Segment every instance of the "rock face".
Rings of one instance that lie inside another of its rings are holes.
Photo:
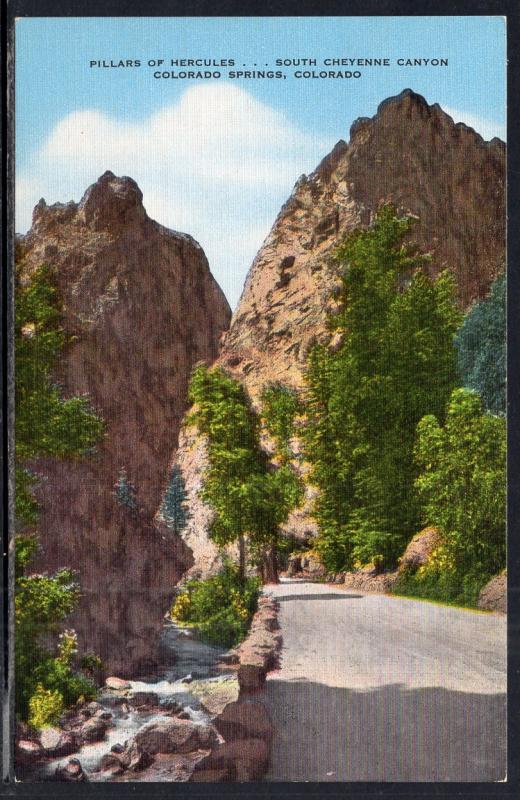
[[[374,117],[358,119],[351,127],[349,144],[341,140],[310,176],[301,176],[253,263],[228,333],[224,337],[218,362],[246,385],[254,400],[266,382],[280,379],[296,388],[302,387],[302,374],[310,346],[316,339],[330,341],[325,325],[327,312],[335,310],[331,294],[338,282],[338,269],[331,256],[340,241],[355,227],[369,224],[381,203],[392,201],[398,210],[418,216],[412,237],[422,251],[432,253],[432,275],[449,266],[456,276],[460,301],[464,307],[486,294],[493,279],[503,268],[505,257],[505,144],[496,138],[487,143],[474,130],[452,120],[437,104],[430,106],[422,97],[407,89],[398,96],[383,101]],[[207,512],[194,495],[191,499],[192,523],[187,532],[195,560],[202,572],[216,555],[207,539]],[[204,463],[204,447],[190,436],[182,441],[177,460],[189,484],[195,485]],[[313,523],[306,513],[292,517],[287,529],[294,534],[312,532]]]
[[[51,570],[67,565],[79,571],[83,599],[73,619],[82,648],[99,653],[109,673],[134,676],[154,664],[154,644],[175,585],[192,561],[190,552],[182,540],[153,523],[167,482],[169,456],[186,409],[186,391],[191,368],[199,360],[214,361],[220,336],[229,324],[231,310],[212,276],[202,249],[190,236],[165,229],[147,216],[139,188],[133,180],[107,172],[87,191],[79,204],[47,206],[43,200],[35,207],[31,231],[20,239],[22,274],[28,275],[43,262],[54,265],[64,308],[64,329],[73,339],[63,352],[55,377],[66,395],[88,394],[92,404],[106,422],[106,436],[90,458],[65,461],[42,459],[31,466],[42,478],[38,491],[42,509],[39,525],[42,552],[37,568]],[[122,467],[136,488],[139,508],[135,513],[119,505],[112,490]]]
[[[507,571],[505,570],[493,577],[483,588],[480,593],[477,606],[481,609],[485,610],[498,611],[503,613],[507,613]]]

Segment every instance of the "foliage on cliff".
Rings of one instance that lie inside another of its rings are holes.
[[[15,511],[18,534],[16,538],[15,632],[16,690],[16,709],[18,716],[43,722],[46,707],[53,716],[60,703],[69,704],[81,694],[90,694],[93,689],[93,685],[72,671],[72,652],[61,642],[56,656],[51,652],[49,640],[57,637],[62,623],[75,607],[79,590],[72,571],[64,569],[53,575],[37,575],[29,573],[31,561],[38,547],[37,536],[27,531],[28,526],[35,526],[38,518],[38,507],[31,490],[38,479],[23,466],[26,460],[40,456],[69,457],[86,456],[103,432],[103,423],[91,409],[85,397],[62,398],[59,387],[51,381],[51,373],[59,354],[66,343],[66,337],[60,325],[61,313],[59,298],[52,279],[52,269],[43,265],[28,279],[23,279],[18,268],[16,273],[15,318],[15,432],[16,478]]]
[[[343,336],[340,347],[334,351],[320,344],[312,349],[307,368],[307,425],[304,433],[305,454],[312,467],[311,480],[320,489],[315,511],[319,526],[317,548],[326,567],[332,571],[350,568],[356,560],[366,564],[377,559],[387,566],[392,566],[419,525],[419,512],[414,485],[416,471],[413,455],[416,426],[425,414],[432,413],[442,419],[446,402],[457,380],[456,361],[453,340],[461,319],[454,300],[454,280],[447,272],[432,281],[423,270],[427,258],[415,255],[403,239],[411,231],[412,219],[397,216],[391,206],[382,208],[370,229],[353,231],[335,254],[343,269],[338,313],[330,318],[330,326]]]
[[[474,305],[467,315],[455,340],[458,354],[458,366],[463,385],[478,392],[481,396],[485,409],[495,414],[506,413],[506,279],[505,274],[498,277],[493,284],[489,295],[486,299]]]

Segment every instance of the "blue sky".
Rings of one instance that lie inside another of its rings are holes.
[[[299,175],[310,172],[340,137],[348,140],[350,124],[358,116],[373,116],[380,101],[409,87],[440,105],[457,120],[473,125],[487,140],[496,134],[505,139],[505,23],[501,17],[425,17],[245,18],[34,18],[18,20],[16,30],[16,103],[17,231],[28,229],[32,209],[42,195],[49,202],[79,200],[86,187],[107,169],[134,177],[142,188],[148,213],[164,225],[193,234],[204,247],[213,272],[234,307],[249,265]],[[155,79],[147,60],[164,58],[163,70],[180,72],[183,68],[168,65],[171,58],[236,59],[236,69],[275,69],[275,58],[317,58],[320,72],[323,58],[390,58],[391,67],[359,67],[361,79],[296,79],[293,68],[285,67],[286,80],[231,80],[224,77],[214,81]],[[449,67],[398,67],[397,58],[448,58]],[[142,60],[141,68],[90,68],[90,60]]]

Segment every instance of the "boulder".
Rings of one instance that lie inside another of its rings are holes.
[[[97,769],[98,772],[110,773],[110,775],[115,776],[123,773],[126,768],[120,753],[112,752],[103,755]]]
[[[480,609],[485,610],[500,611],[498,612],[507,613],[507,571],[505,570],[492,578],[483,588],[480,592],[477,605]]]
[[[302,570],[308,574],[313,577],[320,577],[326,575],[326,570],[321,562],[318,557],[312,554],[301,556],[301,564]]]
[[[77,751],[80,743],[77,736],[74,732],[61,730],[61,729],[49,727],[44,729],[40,732],[40,741],[45,756],[50,758],[67,756]]]
[[[159,697],[157,693],[150,691],[139,691],[137,692],[133,692],[128,699],[129,705],[133,707],[148,706],[159,706]]]
[[[129,743],[122,756],[122,762],[127,769],[135,772],[140,771],[150,766],[154,759],[152,755],[137,744],[135,740]]]
[[[125,691],[131,689],[131,686],[129,682],[123,679],[113,676],[111,676],[106,679],[105,684],[108,688],[118,691]]]
[[[242,700],[228,704],[220,716],[215,719],[214,724],[218,731],[226,741],[245,739],[261,739],[266,742],[270,742],[273,734],[273,727],[268,713],[264,705],[258,702]]]
[[[64,766],[57,766],[55,773],[55,777],[57,780],[71,782],[85,782],[88,780],[83,770],[81,763],[77,758],[69,759],[69,762]]]
[[[262,739],[240,739],[235,741],[222,744],[212,750],[210,754],[198,762],[191,780],[199,782],[205,782],[220,776],[217,781],[254,781],[262,778],[268,768],[269,746]]]
[[[289,577],[293,577],[301,572],[302,568],[301,561],[301,556],[294,554],[289,557],[288,563],[287,576]]]
[[[107,726],[106,722],[98,717],[94,717],[89,719],[80,727],[79,732],[81,738],[84,743],[90,743],[103,740],[105,737]]]
[[[23,739],[16,742],[15,751],[15,760],[17,764],[27,764],[38,760],[45,756],[45,752],[39,743],[31,740],[25,740]]]
[[[200,747],[204,748],[212,746],[217,740],[217,734],[211,726],[201,726],[187,720],[181,720],[177,717],[166,717],[155,722],[150,723],[142,728],[135,736],[134,740],[141,749],[152,755],[159,753],[187,753]]]
[[[406,570],[415,570],[419,567],[427,564],[433,553],[442,541],[439,533],[434,527],[427,527],[415,535],[409,543],[404,553],[399,561],[399,571],[400,573]]]

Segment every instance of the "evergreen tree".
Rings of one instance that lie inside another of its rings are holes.
[[[365,563],[375,560],[389,566],[393,564],[417,527],[419,514],[413,486],[414,473],[413,452],[416,425],[423,415],[430,412],[442,415],[448,397],[457,380],[453,339],[461,319],[454,302],[454,281],[446,272],[433,281],[423,271],[427,258],[415,255],[402,241],[413,223],[409,217],[398,218],[390,205],[382,208],[370,229],[354,231],[336,253],[343,270],[338,314],[330,318],[330,328],[342,333],[341,346],[334,352],[320,344],[311,351],[307,369],[307,424],[304,436],[306,456],[312,467],[311,478],[320,491],[315,510],[320,530],[316,545],[326,566],[333,571],[351,567],[357,561]]]
[[[172,470],[168,486],[163,499],[160,510],[160,515],[168,528],[179,534],[185,529],[189,518],[189,512],[186,506],[187,496],[184,481],[179,468],[176,464]]]
[[[486,299],[475,304],[466,316],[455,341],[458,353],[458,366],[463,385],[478,392],[482,399],[485,409],[497,414],[506,412],[506,278],[505,274],[498,277],[493,284],[489,295]]]
[[[136,497],[137,495],[136,489],[132,482],[129,480],[125,469],[121,468],[118,478],[114,486],[114,491],[113,493],[118,503],[122,506],[127,508],[133,512],[137,512],[138,506]]]

